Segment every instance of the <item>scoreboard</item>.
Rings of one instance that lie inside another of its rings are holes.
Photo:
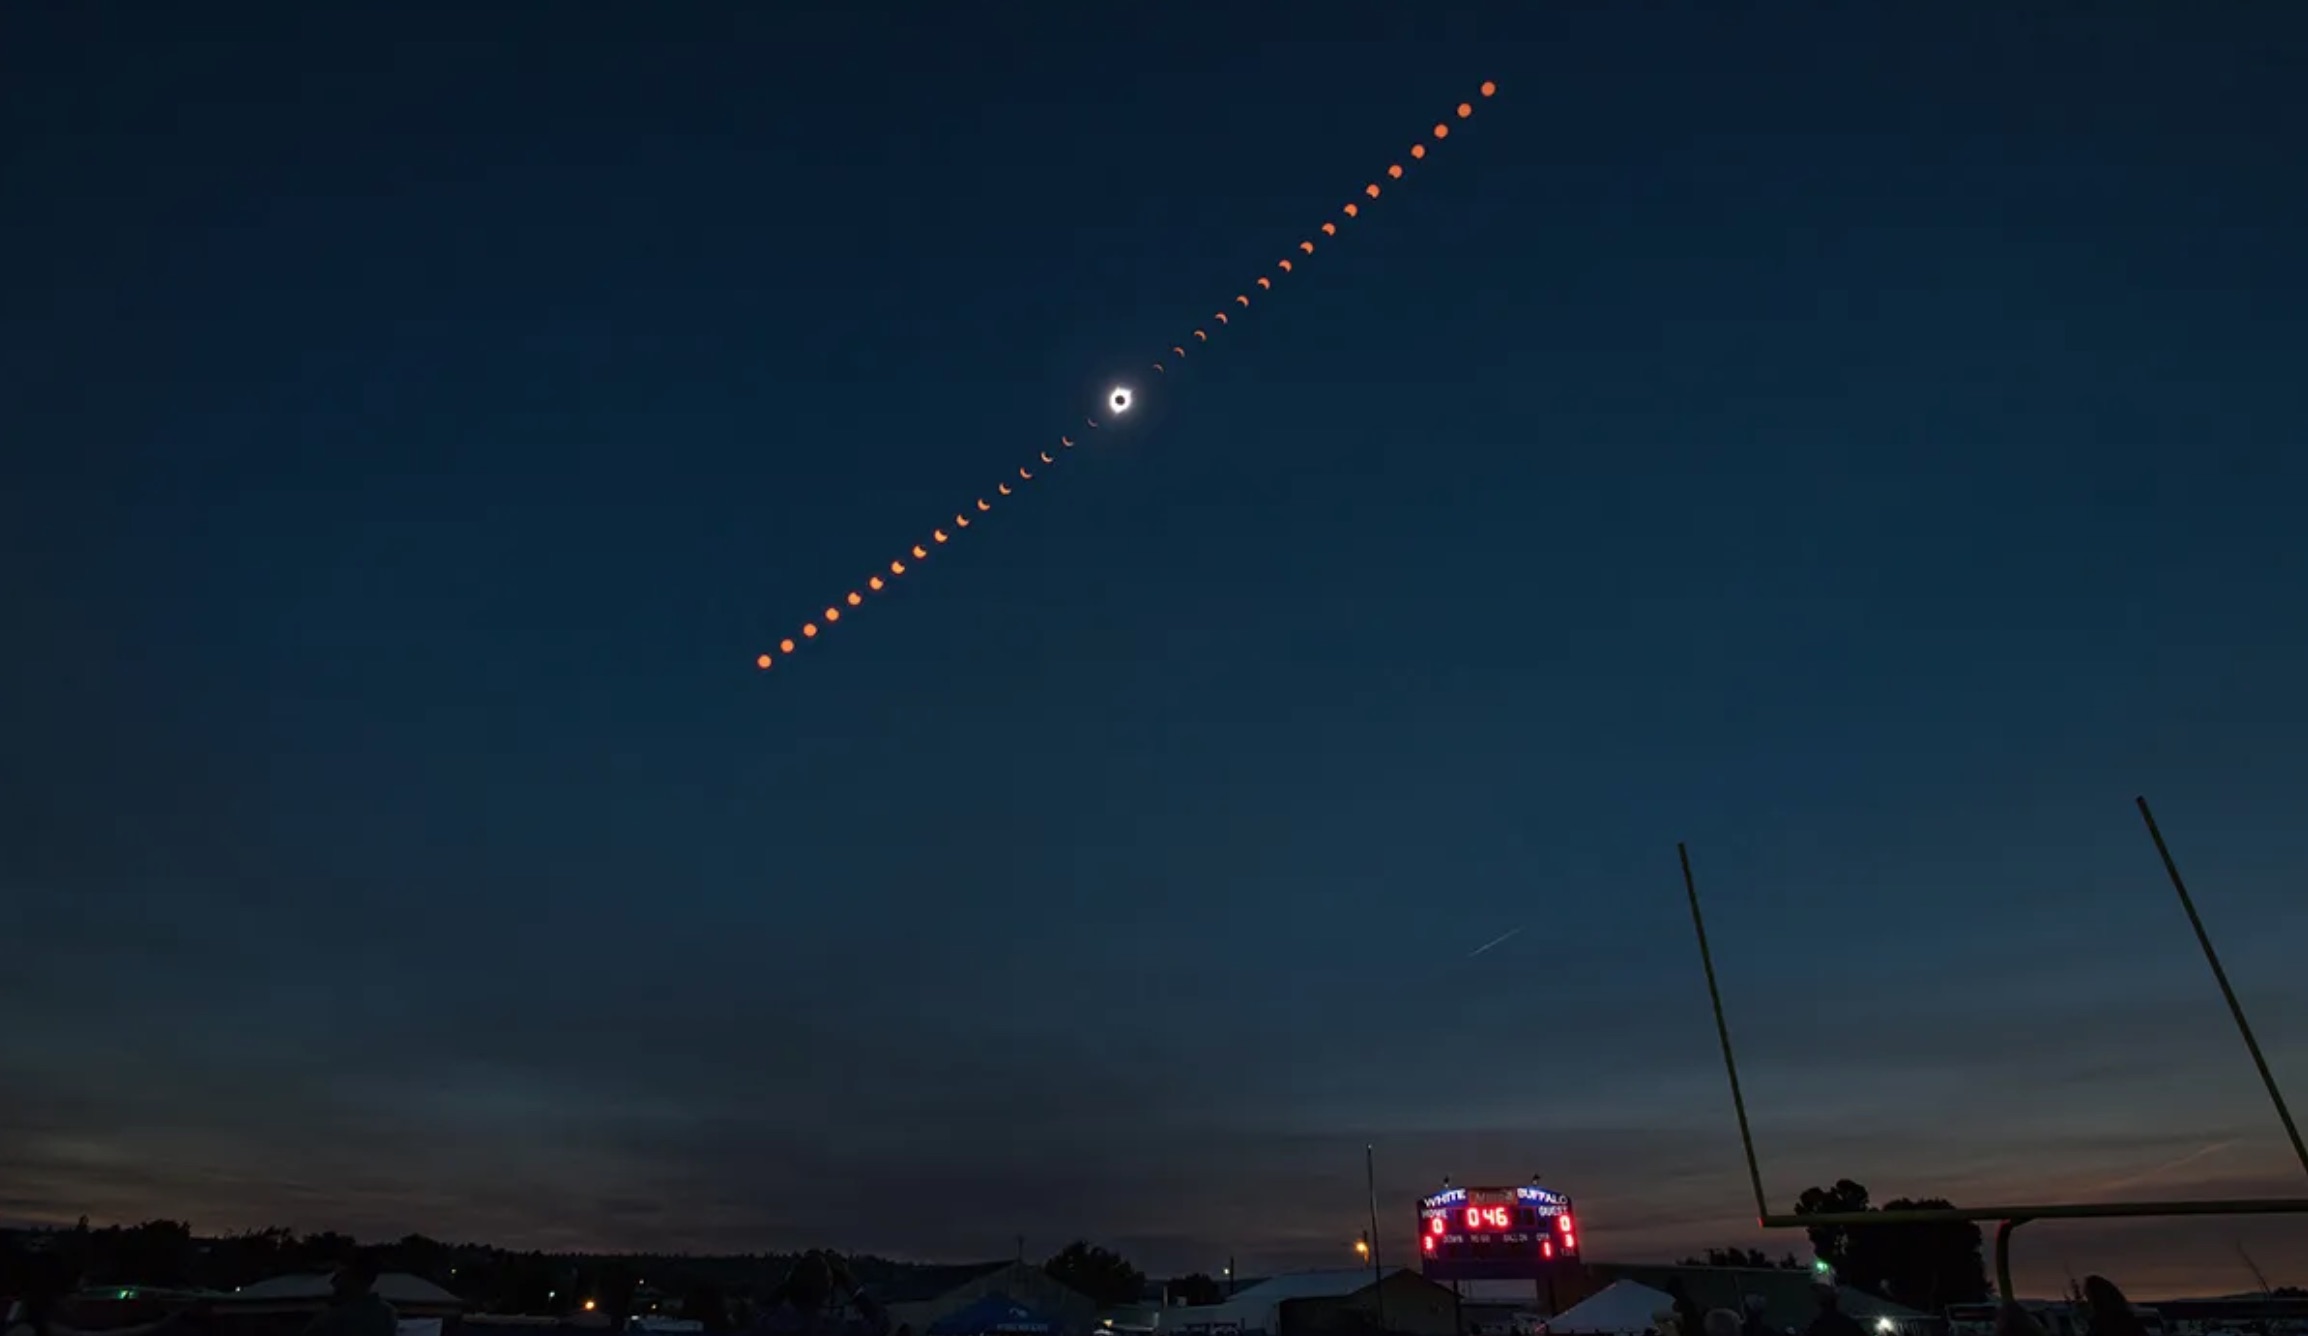
[[[1535,1279],[1547,1276],[1558,1264],[1579,1258],[1579,1228],[1568,1196],[1536,1185],[1500,1188],[1448,1188],[1419,1201],[1419,1234],[1423,1274],[1432,1280]]]

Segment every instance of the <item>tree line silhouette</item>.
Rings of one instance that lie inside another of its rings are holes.
[[[554,1254],[443,1242],[416,1234],[373,1246],[336,1232],[301,1234],[279,1227],[199,1239],[185,1222],[164,1220],[94,1229],[83,1219],[76,1229],[0,1234],[0,1295],[111,1286],[227,1291],[281,1274],[328,1270],[358,1253],[373,1259],[382,1270],[412,1273],[455,1293],[473,1312],[569,1316],[588,1311],[618,1323],[639,1313],[693,1318],[716,1332],[745,1324],[799,1256],[773,1253],[720,1256]],[[1832,1268],[1838,1282],[1926,1312],[1991,1298],[1980,1229],[1972,1223],[1816,1227],[1808,1231],[1816,1256]],[[1107,1307],[1136,1302],[1146,1294],[1146,1276],[1121,1255],[1078,1239],[1047,1261],[1047,1274]],[[1803,1192],[1796,1205],[1798,1215],[1945,1207],[1940,1199],[1897,1199],[1873,1208],[1866,1186],[1844,1178]],[[871,1256],[846,1258],[853,1275],[872,1293],[903,1285],[914,1266]],[[1759,1249],[1731,1247],[1684,1259],[1684,1265],[1801,1268],[1792,1253],[1774,1261]],[[1166,1286],[1174,1300],[1212,1304],[1223,1297],[1218,1282],[1198,1273]]]
[[[445,1242],[416,1234],[374,1245],[331,1231],[304,1234],[278,1227],[208,1238],[196,1237],[186,1222],[157,1220],[131,1226],[90,1227],[84,1219],[76,1229],[0,1232],[0,1294],[52,1293],[113,1286],[227,1292],[274,1276],[326,1271],[357,1255],[373,1259],[381,1270],[417,1275],[459,1296],[473,1312],[570,1316],[590,1312],[617,1322],[641,1314],[694,1318],[716,1332],[740,1324],[791,1268],[799,1254],[753,1254],[726,1256],[554,1254]],[[886,1283],[911,1269],[902,1263],[862,1256],[850,1263],[865,1284]]]
[[[699,1320],[712,1332],[748,1325],[801,1255],[773,1253],[716,1256],[556,1254],[447,1243],[416,1234],[374,1245],[334,1231],[304,1234],[276,1227],[211,1238],[196,1237],[188,1223],[157,1219],[137,1225],[91,1228],[84,1217],[75,1229],[0,1232],[0,1295],[62,1294],[111,1287],[228,1292],[278,1275],[327,1271],[356,1256],[374,1261],[381,1271],[412,1274],[443,1287],[479,1313],[600,1317],[621,1328],[629,1317],[650,1314]],[[1112,1250],[1076,1240],[1046,1262],[1046,1273],[1105,1307],[1137,1302],[1147,1290],[1144,1274]],[[844,1263],[869,1293],[903,1288],[919,1266],[872,1256],[853,1256]]]

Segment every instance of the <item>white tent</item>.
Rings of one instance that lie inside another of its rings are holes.
[[[1177,1307],[1163,1310],[1158,1321],[1158,1331],[1214,1336],[1232,1333],[1275,1333],[1281,1331],[1281,1314],[1284,1303],[1314,1298],[1343,1298],[1359,1295],[1375,1286],[1368,1267],[1287,1273],[1252,1284],[1221,1304]],[[1390,1283],[1408,1275],[1416,1285],[1422,1278],[1407,1268],[1389,1268],[1386,1278]]]
[[[1655,1325],[1655,1314],[1673,1307],[1673,1298],[1663,1292],[1630,1280],[1619,1280],[1546,1322],[1548,1331],[1558,1336],[1576,1333],[1616,1336],[1621,1333],[1641,1333]]]

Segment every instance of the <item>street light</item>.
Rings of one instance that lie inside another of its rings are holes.
[[[1364,1235],[1357,1238],[1354,1245],[1354,1249],[1359,1257],[1366,1259],[1370,1256],[1371,1249],[1368,1237]]]

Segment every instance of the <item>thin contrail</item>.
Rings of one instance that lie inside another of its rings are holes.
[[[1469,953],[1468,960],[1479,956],[1511,939],[1523,931],[1523,926],[1518,926]]]
[[[2139,1184],[2227,1149],[2237,1143],[2232,1139],[2210,1144],[2149,1170],[2102,1184],[2098,1190],[2106,1192]]]

